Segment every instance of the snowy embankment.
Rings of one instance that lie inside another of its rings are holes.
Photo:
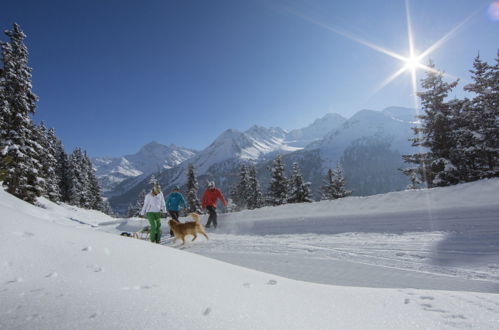
[[[438,329],[465,327],[492,329],[499,325],[499,295],[486,293],[408,289],[366,288],[326,285],[293,280],[236,266],[173,248],[168,239],[163,246],[110,234],[102,231],[117,232],[126,227],[131,228],[139,227],[141,222],[129,220],[115,221],[101,214],[58,205],[42,200],[45,209],[29,205],[0,190],[0,328],[11,329],[38,328],[43,329],[121,329],[125,328],[200,329],[266,328],[289,329],[405,329],[409,328]],[[319,241],[327,236],[331,239],[363,239],[363,235],[382,235],[372,241],[396,234],[383,234],[382,228],[391,228],[396,217],[404,214],[404,207],[411,202],[395,194],[371,197],[380,201],[364,200],[373,207],[371,214],[364,203],[357,211],[352,198],[342,201],[310,204],[299,207],[294,205],[220,216],[220,233],[211,233],[209,242],[201,238],[185,247],[193,251],[206,249],[214,253],[223,251],[224,242],[229,242],[228,248],[236,247],[238,239],[248,250],[236,249],[231,256],[243,255],[254,261],[260,256],[282,255],[307,249],[285,244],[302,238]],[[448,204],[437,218],[432,215],[432,221],[441,222],[442,215],[459,205],[461,211],[475,207],[481,210],[492,208],[498,203],[470,201],[474,196],[463,193],[467,199],[453,205]],[[497,196],[499,180],[489,181],[454,189],[457,195],[464,189],[479,194],[484,192]],[[354,234],[361,226],[360,216],[392,214],[387,224],[376,218],[367,231]],[[399,207],[392,213],[386,202],[392,198]],[[327,222],[327,216],[341,228],[337,234]],[[252,243],[266,242],[258,255],[259,245],[252,251]],[[497,230],[497,213],[488,222]],[[404,232],[404,224],[398,224],[394,233]],[[321,250],[309,247],[309,258]],[[340,216],[346,216],[350,224],[341,224]],[[487,217],[487,210],[476,214],[478,224],[480,215]],[[316,233],[314,226],[322,227],[326,232]],[[278,227],[290,228],[285,233],[279,232]],[[416,207],[406,213],[420,212]],[[455,219],[448,219],[456,227]],[[425,227],[419,232],[426,234]],[[485,238],[489,231],[482,233]]]

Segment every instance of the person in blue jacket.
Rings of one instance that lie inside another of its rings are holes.
[[[185,200],[183,196],[180,192],[179,190],[180,190],[178,186],[174,186],[171,193],[167,196],[166,201],[166,207],[170,217],[178,221],[179,217],[179,213],[180,207],[187,208],[187,206]],[[169,235],[174,236],[172,231],[171,230]]]

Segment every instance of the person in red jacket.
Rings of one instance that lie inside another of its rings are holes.
[[[208,183],[208,187],[204,193],[202,199],[202,207],[207,209],[209,213],[208,223],[204,226],[209,229],[212,223],[215,229],[217,226],[217,217],[216,208],[218,199],[223,203],[226,208],[227,202],[222,194],[219,189],[215,188],[215,182],[211,181]]]

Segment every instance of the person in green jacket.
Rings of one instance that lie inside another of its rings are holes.
[[[179,217],[179,215],[180,207],[184,208],[188,208],[187,207],[184,197],[180,192],[179,186],[175,185],[172,190],[174,190],[167,196],[166,201],[166,207],[169,214],[172,218],[178,221]],[[170,236],[174,236],[173,232],[170,229]]]
[[[161,235],[161,213],[166,211],[165,200],[159,185],[155,184],[152,189],[151,193],[147,194],[145,198],[143,207],[140,213],[141,216],[146,215],[150,225],[150,241],[156,243],[160,243]]]

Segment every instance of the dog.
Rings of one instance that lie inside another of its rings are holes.
[[[133,238],[140,239],[148,239],[150,234],[150,226],[148,225],[138,231],[133,233]]]
[[[188,235],[192,235],[195,237],[191,240],[194,241],[197,237],[197,233],[204,235],[206,239],[209,239],[205,231],[203,226],[200,222],[200,218],[198,214],[194,213],[188,214],[195,220],[193,221],[182,223],[173,219],[169,220],[168,223],[170,227],[174,234],[174,242],[179,238],[183,241],[182,245],[186,244],[185,243],[185,237]]]

